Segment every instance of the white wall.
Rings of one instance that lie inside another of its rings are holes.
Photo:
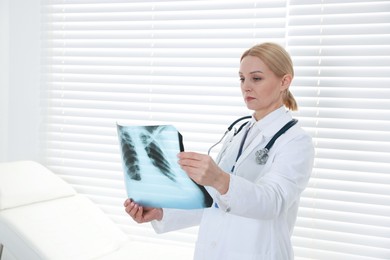
[[[4,161],[7,160],[8,141],[8,107],[9,71],[9,55],[8,57],[9,49],[9,11],[8,0],[0,0],[0,161]]]
[[[39,0],[0,0],[0,50],[0,70],[1,74],[0,79],[0,126],[0,161],[5,161],[27,159],[39,160],[40,156],[39,151],[39,129],[41,121],[39,104],[40,90],[40,13]]]

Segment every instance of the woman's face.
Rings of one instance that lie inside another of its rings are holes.
[[[285,75],[284,77],[280,78],[275,75],[261,59],[255,56],[246,56],[241,61],[239,74],[241,83],[241,89],[243,97],[248,109],[255,111],[255,116],[256,120],[259,120],[271,112],[279,108],[283,105],[283,93],[288,87],[291,82],[292,77],[289,75]]]

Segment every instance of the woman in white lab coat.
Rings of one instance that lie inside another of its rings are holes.
[[[279,130],[293,120],[289,110],[297,110],[297,104],[290,91],[289,87],[294,75],[292,63],[289,55],[281,46],[271,43],[264,43],[251,48],[242,54],[239,72],[242,94],[248,109],[254,111],[250,122],[236,135],[227,139],[216,161],[207,155],[191,152],[179,153],[179,163],[184,171],[196,182],[207,187],[214,200],[214,207],[200,210],[184,210],[145,208],[129,199],[124,202],[126,212],[138,223],[151,222],[157,233],[167,232],[200,224],[194,259],[217,260],[252,260],[289,260],[294,258],[291,242],[291,237],[296,219],[300,197],[309,180],[313,164],[314,150],[310,136],[297,125],[293,125],[277,138],[268,153],[268,159],[262,162],[259,153]]]

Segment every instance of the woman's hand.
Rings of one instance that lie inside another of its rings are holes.
[[[182,152],[178,154],[179,161],[178,162],[181,167],[188,175],[191,179],[200,185],[206,186],[210,186],[216,189],[220,194],[224,194],[228,191],[229,187],[230,179],[230,175],[222,170],[214,161],[210,156],[193,152]]]
[[[131,199],[127,199],[124,203],[125,210],[133,219],[135,221],[138,223],[142,223],[149,222],[153,220],[161,220],[163,216],[163,210],[160,208],[143,207],[136,203]]]

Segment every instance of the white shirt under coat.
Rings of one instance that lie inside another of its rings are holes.
[[[278,138],[269,152],[269,158],[265,165],[257,165],[255,153],[264,147],[279,129],[292,119],[291,113],[282,106],[257,122],[253,118],[247,126],[231,140],[227,139],[217,159],[219,165],[225,172],[230,172],[236,159],[240,144],[247,127],[251,128],[247,137],[242,154],[235,164],[234,170],[231,175],[229,188],[227,194],[221,195],[211,187],[207,187],[218,207],[213,207],[202,210],[186,210],[164,209],[164,215],[162,221],[153,221],[152,225],[157,233],[161,233],[197,225],[200,225],[194,256],[194,260],[292,260],[294,256],[290,239],[296,219],[301,192],[306,188],[311,173],[314,155],[314,150],[311,137],[296,124],[284,134]]]

